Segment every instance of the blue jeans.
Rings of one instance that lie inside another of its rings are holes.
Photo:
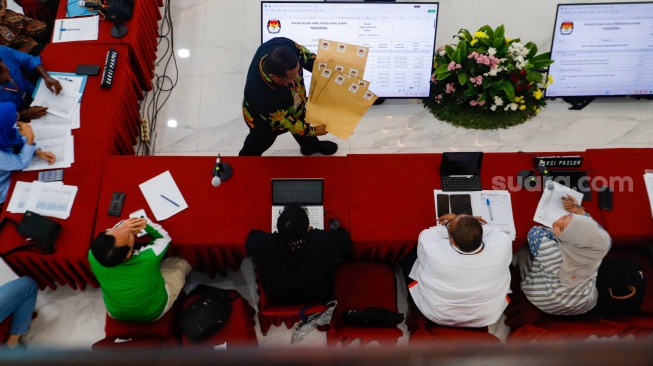
[[[31,322],[32,314],[34,310],[38,289],[36,282],[29,277],[24,276],[0,286],[0,322],[4,320],[11,315],[12,319],[10,330],[10,334],[22,336],[26,334],[29,328]]]

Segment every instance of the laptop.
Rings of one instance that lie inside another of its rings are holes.
[[[481,191],[480,173],[483,155],[483,152],[444,152],[442,162],[440,166],[440,172],[442,191]]]
[[[323,183],[323,179],[272,179],[272,227],[271,232],[277,232],[276,226],[278,218],[286,205],[297,203],[305,207],[308,213],[310,226],[317,229],[324,229]]]

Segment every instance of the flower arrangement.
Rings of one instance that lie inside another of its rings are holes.
[[[505,38],[503,25],[493,29],[486,25],[473,34],[462,28],[456,36],[459,41],[457,45],[446,45],[436,50],[434,61],[434,71],[431,81],[431,97],[424,99],[424,104],[437,118],[462,127],[478,129],[488,129],[503,128],[522,123],[538,113],[546,103],[543,97],[543,90],[554,81],[549,77],[545,80],[541,70],[553,63],[548,52],[537,55],[537,46],[531,42],[524,44],[518,39]]]

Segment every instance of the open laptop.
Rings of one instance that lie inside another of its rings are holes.
[[[323,179],[272,179],[272,232],[277,232],[276,228],[278,217],[285,206],[290,204],[297,203],[305,207],[309,217],[310,226],[317,229],[324,229],[323,185]]]
[[[481,191],[480,173],[482,162],[483,152],[444,152],[442,162],[440,166],[440,172],[442,191]]]

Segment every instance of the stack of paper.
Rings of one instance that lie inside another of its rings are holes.
[[[325,125],[328,132],[342,139],[347,140],[362,117],[378,97],[368,89],[370,83],[362,79],[369,49],[366,47],[330,41],[321,39],[319,43],[317,58],[314,64],[309,98],[307,108],[306,120],[313,125]]]
[[[651,208],[652,214],[653,216],[653,170],[647,170],[649,169],[645,170],[644,178],[646,189],[648,194],[649,202]]]
[[[583,197],[583,193],[575,190],[553,181],[547,181],[541,198],[538,204],[533,220],[548,227],[551,227],[553,223],[562,217],[569,214],[564,208],[563,203],[563,197],[570,195],[576,199],[581,204]]]
[[[36,181],[31,183],[27,182],[18,181],[7,206],[7,211],[14,213],[24,213],[28,210],[42,215],[66,219],[69,217],[78,188],[75,186],[64,185],[60,182],[54,182],[48,183]]]
[[[442,194],[450,195],[469,194],[471,198],[472,214],[475,216],[480,216],[487,221],[487,223],[508,234],[514,241],[516,236],[516,230],[514,222],[510,193],[505,190],[492,190],[457,192],[444,192],[440,190],[434,190],[434,195],[436,207],[436,217],[438,212],[446,212],[451,210],[438,208],[437,195]]]

